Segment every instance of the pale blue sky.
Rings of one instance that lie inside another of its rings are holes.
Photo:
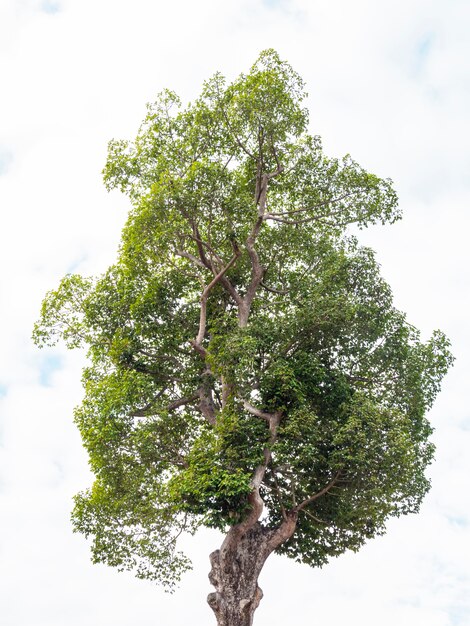
[[[54,373],[61,369],[63,365],[63,360],[61,357],[54,354],[44,354],[40,360],[39,371],[39,382],[41,386],[46,387],[51,387],[53,381],[52,380]]]
[[[0,176],[6,173],[10,164],[12,160],[12,154],[8,150],[0,148]]]
[[[415,51],[414,68],[415,73],[416,71],[416,77],[419,78],[429,58],[429,56],[432,51],[435,36],[431,33],[428,33],[421,37],[417,44]]]
[[[59,1],[54,0],[42,0],[41,6],[41,10],[46,13],[52,15],[57,13],[61,10],[61,6]]]

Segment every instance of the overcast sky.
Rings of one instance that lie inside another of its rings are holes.
[[[87,460],[72,422],[72,410],[81,399],[80,374],[84,355],[59,349],[38,351],[29,338],[43,296],[67,271],[100,274],[113,260],[128,206],[126,198],[106,193],[100,179],[109,138],[132,138],[145,112],[145,105],[164,87],[172,88],[187,101],[195,98],[203,80],[219,69],[231,79],[249,67],[263,48],[273,47],[302,75],[308,86],[312,133],[322,135],[326,152],[333,157],[349,153],[371,172],[394,179],[405,218],[398,224],[363,232],[361,240],[375,248],[384,273],[396,296],[396,304],[427,337],[435,327],[449,334],[457,360],[431,415],[438,455],[430,473],[434,484],[419,515],[390,522],[388,534],[367,544],[360,553],[344,555],[319,571],[276,557],[268,561],[260,581],[265,596],[255,616],[255,626],[280,624],[344,626],[470,626],[470,425],[469,386],[470,68],[470,2],[466,0],[172,0],[0,0],[0,617],[4,626],[207,626],[216,622],[204,599],[211,588],[207,579],[208,553],[222,542],[218,533],[202,533],[186,544],[195,566],[172,597],[148,583],[91,563],[85,538],[72,534],[69,519],[72,495],[90,484]]]

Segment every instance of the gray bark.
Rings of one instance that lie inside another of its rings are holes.
[[[294,532],[297,519],[297,515],[291,515],[276,529],[266,529],[258,521],[249,528],[240,533],[241,525],[230,530],[221,548],[210,555],[211,567],[209,579],[216,591],[208,595],[208,602],[215,614],[217,621],[217,626],[252,626],[254,613],[264,595],[258,584],[258,577],[267,558],[276,548],[287,540]]]

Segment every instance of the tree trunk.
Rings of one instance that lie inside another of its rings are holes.
[[[210,555],[210,559],[212,567],[209,577],[211,584],[216,588],[216,592],[208,595],[208,602],[216,616],[218,626],[251,626],[253,622],[253,615],[263,595],[257,583],[259,574],[266,558],[266,538],[261,525],[257,523],[236,541],[232,541]]]
[[[212,568],[208,578],[217,591],[209,595],[207,600],[217,618],[217,626],[252,626],[254,613],[264,595],[258,584],[258,577],[267,558],[272,551],[291,536],[295,528],[296,516],[276,530],[266,529],[258,521],[241,535],[235,532],[236,527],[230,531],[220,550],[211,553],[210,558]]]

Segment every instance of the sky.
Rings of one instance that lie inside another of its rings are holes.
[[[395,303],[426,336],[439,327],[451,338],[456,362],[430,415],[438,452],[430,473],[433,485],[420,513],[389,522],[387,534],[368,543],[359,553],[343,555],[318,571],[275,556],[268,560],[260,580],[265,596],[255,616],[255,626],[286,623],[361,626],[470,626],[470,407],[468,401],[469,374],[470,160],[470,3],[466,0],[210,0],[162,2],[147,0],[0,0],[0,613],[4,626],[180,626],[216,623],[205,599],[210,590],[208,554],[222,542],[219,533],[206,531],[183,543],[195,566],[172,596],[151,584],[91,563],[86,539],[72,533],[69,519],[73,495],[91,483],[86,457],[71,417],[81,397],[80,374],[85,355],[59,348],[38,350],[29,339],[44,295],[69,271],[98,275],[113,261],[129,203],[122,195],[106,192],[100,178],[110,138],[132,138],[145,114],[145,105],[164,87],[172,88],[187,102],[197,97],[202,81],[219,70],[230,79],[247,70],[261,50],[273,46],[306,80],[312,133],[322,135],[326,153],[333,157],[349,153],[368,170],[394,181],[404,215],[402,222],[361,232],[361,241],[373,247],[395,294]]]

